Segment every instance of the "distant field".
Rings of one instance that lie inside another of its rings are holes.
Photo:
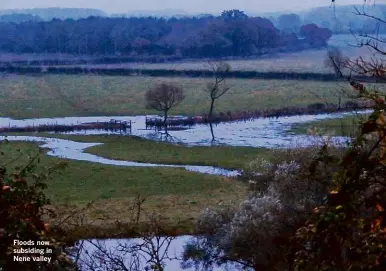
[[[303,73],[307,72],[320,73],[333,73],[330,69],[326,68],[324,63],[327,53],[327,49],[322,49],[318,50],[309,50],[292,53],[283,53],[270,56],[264,56],[255,59],[227,60],[234,71],[277,72],[292,72]],[[101,68],[118,69],[116,68],[137,69],[155,69],[178,70],[207,70],[208,66],[207,61],[201,60],[188,60],[176,62],[151,64],[149,63],[134,63],[112,64],[80,65],[71,65],[78,67]],[[350,35],[335,35],[329,40],[329,45],[340,48],[345,55],[352,57],[365,56],[369,56],[369,51],[364,48],[356,48],[350,45],[357,44],[354,36]]]
[[[225,61],[229,63],[234,71],[246,71],[269,72],[304,72],[327,73],[331,73],[331,71],[325,67],[323,62],[326,55],[326,50],[308,50],[310,51],[299,52],[288,54],[278,54],[272,57],[265,56],[259,59],[229,60]],[[77,65],[72,65],[68,67],[105,68],[112,69],[122,68],[131,69],[157,69],[164,70],[162,69],[171,70],[208,70],[209,68],[207,61],[201,60],[186,60],[188,61],[183,61],[167,63],[157,63],[153,64],[149,63],[133,63],[111,64]]]
[[[135,77],[76,75],[71,76],[63,75],[28,76],[14,75],[5,75],[0,78],[0,116],[18,118],[49,117],[105,115],[127,115],[152,114],[156,112],[145,109],[144,100],[144,92],[156,82],[167,81],[178,83],[184,88],[186,96],[185,101],[172,111],[171,114],[196,115],[206,113],[209,107],[208,94],[204,91],[206,84],[212,79],[188,78],[155,78],[139,76]],[[256,110],[297,106],[306,106],[313,103],[329,101],[328,102],[337,103],[336,93],[343,88],[349,89],[346,83],[331,82],[271,80],[231,79],[226,82],[233,88],[219,100],[214,109],[218,112],[252,110]]]
[[[326,68],[324,62],[326,55],[327,49],[322,49],[318,50],[309,50],[292,53],[284,53],[269,55],[265,55],[260,57],[240,59],[236,58],[227,60],[234,71],[278,72],[287,72],[304,73],[308,72],[317,73],[331,73],[332,71]],[[138,63],[132,62],[119,64],[91,64],[83,65],[79,64],[71,65],[67,65],[67,67],[80,67],[118,69],[116,68],[137,69],[155,69],[178,70],[203,70],[208,69],[206,60],[184,60],[174,62],[153,64],[149,63]],[[61,54],[24,54],[20,55],[7,53],[0,55],[0,61],[53,61],[76,62],[80,60],[85,61],[104,61],[101,59],[115,59],[115,61],[127,61],[125,56],[81,56]],[[350,57],[369,56],[370,51],[365,48],[358,48],[351,46],[357,42],[355,36],[347,35],[335,35],[329,40],[329,45],[340,48],[344,54]],[[151,57],[156,59],[156,56]]]
[[[326,68],[324,61],[326,58],[327,50],[311,50],[307,51],[299,52],[288,54],[280,54],[270,57],[263,57],[259,59],[231,60],[225,61],[231,65],[232,70],[237,71],[275,72],[287,72],[304,73],[308,72],[319,73],[332,73],[331,69]],[[208,61],[183,61],[185,62],[161,63],[152,64],[148,63],[135,63],[113,64],[83,65],[76,65],[76,67],[103,68],[114,69],[120,68],[133,69],[138,69],[181,70],[209,70]]]

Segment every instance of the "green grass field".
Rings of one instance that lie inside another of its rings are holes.
[[[325,73],[332,73],[331,69],[327,68],[324,64],[324,60],[327,54],[327,50],[310,50],[301,52],[276,54],[276,55],[270,57],[264,56],[259,59],[225,60],[229,64],[230,64],[233,71],[246,71],[269,72],[296,72],[300,73],[304,72]],[[207,61],[197,60],[185,60],[180,62],[160,63],[134,63],[112,64],[76,65],[70,65],[73,66],[78,66],[94,68],[108,68],[112,69],[117,68],[135,69],[174,70],[209,70],[211,69]]]
[[[42,170],[62,161],[68,162],[67,168],[54,174],[54,178],[48,182],[47,196],[52,200],[52,204],[64,213],[72,211],[77,207],[85,206],[90,201],[96,201],[91,209],[86,212],[86,226],[94,225],[104,227],[107,234],[109,227],[113,227],[115,221],[119,220],[123,222],[130,220],[129,211],[129,202],[138,194],[147,198],[144,207],[147,211],[162,214],[170,221],[170,227],[179,227],[180,231],[187,233],[192,226],[195,218],[202,209],[225,201],[242,199],[246,192],[246,187],[238,181],[216,176],[188,172],[182,169],[172,168],[132,168],[101,165],[94,163],[64,160],[47,156],[41,151],[41,161],[38,168]],[[2,158],[3,165],[19,156],[20,150],[24,155],[16,162],[12,163],[7,167],[10,171],[18,165],[24,165],[27,161],[27,155],[34,156],[39,152],[39,148],[36,144],[19,142],[2,143],[1,148],[5,154]],[[184,224],[183,228],[179,223]]]
[[[183,169],[173,168],[139,168],[111,166],[79,161],[62,160],[57,158],[47,156],[41,152],[41,166],[45,167],[60,161],[67,161],[69,165],[67,169],[60,174],[56,176],[55,180],[49,183],[49,187],[48,194],[54,202],[75,201],[87,201],[108,198],[123,198],[132,196],[136,193],[147,196],[181,195],[198,192],[199,191],[203,192],[218,188],[221,181],[220,177],[205,174],[201,174],[188,172]],[[37,145],[30,143],[23,143],[3,143],[2,148],[5,154],[4,161],[9,161],[16,156],[18,148],[25,153],[33,155],[39,152]],[[26,160],[24,155],[24,160],[17,161],[17,164],[23,164]],[[11,165],[12,168],[17,165]]]
[[[209,107],[208,94],[204,90],[210,79],[188,78],[168,78],[103,76],[81,75],[72,76],[60,75],[26,76],[16,75],[0,76],[0,116],[16,118],[55,117],[73,116],[153,114],[157,112],[145,109],[144,92],[155,83],[162,81],[171,81],[179,84],[185,89],[186,99],[178,107],[172,110],[170,114],[197,115],[206,113]],[[346,83],[306,81],[266,80],[257,80],[229,79],[228,84],[233,88],[217,102],[215,108],[216,112],[256,110],[294,106],[306,106],[313,103],[327,101],[333,103],[337,103],[336,93],[343,88],[348,88]]]
[[[307,72],[320,73],[334,73],[331,69],[326,67],[325,62],[327,54],[327,48],[313,50],[307,50],[299,52],[285,53],[279,53],[271,55],[262,56],[255,59],[234,59],[226,60],[231,66],[233,71],[246,71],[269,72],[292,72],[303,73]],[[208,70],[208,62],[201,60],[186,60],[168,63],[133,63],[111,64],[81,65],[71,65],[94,68],[111,68],[154,69],[181,70]],[[329,41],[329,45],[340,48],[345,56],[351,57],[366,56],[371,55],[369,51],[364,48],[358,48],[348,45],[357,43],[356,38],[352,35],[343,34],[345,35],[333,35]]]
[[[253,160],[257,157],[262,157],[269,159],[272,153],[269,149],[248,147],[219,146],[213,147],[207,147],[201,146],[189,147],[168,143],[148,140],[137,137],[107,136],[101,136],[55,135],[44,133],[40,133],[33,136],[52,137],[71,140],[79,142],[96,142],[105,144],[86,149],[86,152],[107,158],[118,160],[133,161],[137,162],[188,165],[199,165],[220,167],[230,169],[242,169],[245,164]]]
[[[308,72],[319,73],[334,73],[331,69],[326,67],[325,62],[327,54],[327,48],[313,50],[307,50],[298,52],[286,53],[279,53],[271,55],[262,56],[255,59],[234,59],[226,60],[231,66],[233,71],[246,71],[269,72],[291,72],[304,73]],[[71,65],[94,68],[120,68],[143,69],[192,70],[208,70],[208,62],[201,60],[186,60],[168,63],[133,63],[111,64],[81,65]],[[345,56],[351,57],[366,56],[371,56],[371,53],[365,48],[359,48],[349,45],[358,43],[356,39],[352,34],[345,34],[341,35],[333,35],[329,41],[329,45],[340,48]]]
[[[315,132],[321,135],[344,136],[352,136],[356,135],[359,131],[360,124],[366,117],[366,115],[356,116],[347,116],[343,118],[335,119],[331,119],[311,122],[293,125],[292,129],[288,132],[298,134],[308,134],[311,132]]]

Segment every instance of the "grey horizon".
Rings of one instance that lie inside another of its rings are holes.
[[[299,0],[295,1],[281,0],[272,0],[268,1],[258,0],[213,0],[209,1],[205,0],[166,0],[162,1],[156,0],[143,0],[139,1],[127,0],[62,0],[2,0],[0,3],[0,9],[19,9],[42,8],[54,7],[69,8],[92,8],[102,10],[110,14],[115,13],[136,12],[140,11],[147,12],[167,10],[173,10],[186,13],[210,13],[217,14],[226,9],[238,9],[243,10],[248,13],[285,12],[298,11],[321,6],[326,6],[330,5],[330,0]],[[362,4],[364,0],[339,0],[339,5],[349,5],[353,4],[358,5]]]

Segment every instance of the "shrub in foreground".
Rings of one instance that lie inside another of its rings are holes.
[[[61,248],[61,245],[54,239],[50,237],[50,230],[48,225],[44,223],[42,217],[45,213],[44,208],[49,202],[43,191],[46,187],[45,181],[50,177],[53,169],[43,174],[37,173],[38,157],[31,157],[26,165],[17,168],[12,172],[8,172],[4,162],[0,169],[0,269],[5,270],[65,270],[71,270],[71,263]],[[40,253],[27,253],[19,254],[14,252],[19,250],[28,248],[51,249],[53,253],[46,253],[43,256],[51,257],[51,262],[37,261],[33,261],[31,257],[37,257],[42,256]],[[26,257],[30,257],[30,261],[16,261],[14,256]],[[40,247],[36,245],[38,241],[44,241],[49,242],[49,246]],[[34,245],[30,246],[20,245],[16,240],[23,242],[33,241]],[[6,158],[6,154],[2,153],[2,163]]]
[[[342,152],[340,149],[326,147],[322,149],[315,147],[306,149],[289,150],[269,161],[258,159],[248,164],[242,177],[244,180],[248,181],[252,190],[250,197],[238,205],[232,204],[222,205],[214,209],[207,209],[202,213],[197,222],[197,238],[187,245],[184,256],[184,266],[201,265],[205,268],[226,263],[239,265],[256,270],[284,270],[289,267],[291,238],[299,227],[304,224],[315,206],[322,204],[329,187],[331,178],[336,170],[335,164]],[[325,161],[316,161],[321,151],[327,157]]]

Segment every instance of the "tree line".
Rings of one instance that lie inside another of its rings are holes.
[[[212,77],[212,71],[190,70],[184,70],[154,69],[133,69],[117,68],[111,69],[107,68],[57,67],[51,67],[47,68],[43,67],[32,67],[10,66],[8,67],[0,67],[0,72],[7,73],[14,73],[23,75],[46,74],[62,74],[71,75],[88,74],[114,76],[135,76],[139,75],[155,77],[182,77],[203,78]],[[255,79],[259,78],[264,79],[291,80],[302,80],[325,81],[338,81],[336,75],[332,74],[315,73],[309,72],[305,73],[289,72],[266,72],[244,71],[238,71],[237,70],[220,74],[226,78]],[[368,79],[368,76],[357,76],[354,77],[361,80]],[[379,83],[373,78],[369,78],[374,83]]]
[[[219,16],[213,16],[185,18],[175,18],[167,19],[151,17],[143,18],[118,18],[90,17],[86,19],[75,20],[69,19],[64,20],[54,19],[48,22],[38,21],[20,22],[22,23],[0,22],[0,51],[11,53],[56,53],[82,55],[102,55],[139,56],[160,55],[190,57],[216,57],[257,55],[269,52],[273,50],[293,51],[325,46],[327,41],[331,36],[331,31],[313,24],[303,25],[299,34],[293,33],[281,33],[268,18],[256,17],[250,17],[240,10],[225,11]]]

